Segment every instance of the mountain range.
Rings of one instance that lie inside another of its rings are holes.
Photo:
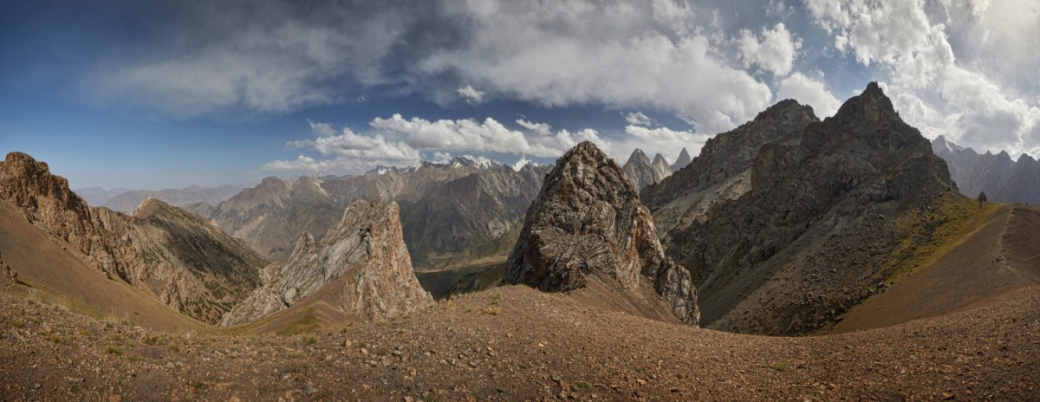
[[[979,154],[971,148],[960,147],[941,135],[932,141],[932,151],[947,162],[953,179],[957,184],[961,192],[970,197],[976,197],[984,191],[989,200],[995,202],[1015,202],[1035,205],[1040,204],[1040,162],[1026,154],[1022,154],[1017,160],[1013,160],[1007,152]]]
[[[73,190],[92,206],[103,206],[118,212],[129,213],[139,206],[145,199],[153,198],[178,207],[185,207],[193,204],[204,203],[210,205],[215,205],[231,197],[241,191],[245,187],[241,185],[222,185],[214,187],[191,186],[179,189],[147,190],[133,190],[122,188],[116,188],[108,190],[98,187],[80,188]]]
[[[144,198],[130,214],[90,206],[44,163],[14,151],[0,165],[0,262],[9,273],[0,278],[0,322],[6,327],[0,345],[2,387],[14,399],[55,399],[112,393],[108,399],[151,399],[157,395],[209,399],[265,398],[394,399],[545,398],[635,399],[892,398],[950,399],[992,396],[1031,400],[1040,395],[1035,386],[1040,278],[1040,206],[986,202],[970,193],[985,191],[991,201],[1029,199],[1035,160],[975,153],[940,138],[930,142],[902,119],[878,83],[870,83],[825,120],[795,100],[782,100],[739,127],[711,138],[689,163],[678,167],[636,149],[623,168],[591,142],[580,142],[549,167],[523,162],[511,167],[472,157],[402,168],[378,168],[358,176],[269,178],[216,204],[197,203],[185,210],[155,198]]]

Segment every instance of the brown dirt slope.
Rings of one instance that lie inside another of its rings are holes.
[[[163,330],[201,330],[205,325],[184,316],[162,304],[151,295],[120,281],[109,280],[104,273],[82,262],[85,257],[76,253],[74,247],[45,233],[25,220],[24,216],[12,204],[0,200],[0,251],[5,262],[18,272],[18,277],[23,291],[30,292],[35,289],[60,298],[80,310],[96,317],[124,318],[148,327]]]
[[[335,330],[324,329],[293,336],[188,336],[101,322],[46,304],[34,303],[5,293],[0,285],[0,393],[12,400],[162,400],[407,400],[540,400],[575,398],[581,400],[961,400],[966,399],[1039,400],[1040,390],[1035,377],[1040,368],[1040,286],[1018,290],[972,310],[881,329],[836,335],[794,338],[741,335],[660,322],[587,304],[580,295],[546,294],[520,285],[460,296],[421,313],[381,323],[361,323]]]
[[[935,257],[893,284],[885,291],[870,298],[849,310],[842,321],[833,327],[832,332],[845,332],[862,329],[884,327],[920,318],[933,317],[964,309],[1019,288],[1040,284],[1040,208],[1020,205],[1002,205],[976,224],[976,229],[950,241],[955,243],[951,249]]]

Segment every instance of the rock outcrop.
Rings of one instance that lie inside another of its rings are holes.
[[[674,173],[687,166],[691,161],[691,157],[686,148],[684,147],[681,151],[675,162],[670,166],[671,171]]]
[[[639,200],[637,189],[617,164],[590,142],[583,142],[566,153],[547,177],[538,197],[528,210],[520,236],[507,261],[504,282],[513,284],[522,283],[550,292],[567,292],[585,287],[596,281],[606,282],[607,288],[616,287],[623,293],[646,295],[663,299],[674,316],[684,323],[694,325],[698,323],[697,293],[687,271],[665,256],[658,239],[651,215]]]
[[[225,317],[221,325],[229,326],[253,321],[303,303],[324,303],[349,316],[367,320],[378,320],[386,317],[415,311],[432,303],[432,296],[422,288],[415,276],[409,255],[403,241],[398,206],[395,202],[357,200],[351,203],[321,241],[316,241],[308,232],[301,236],[289,258],[265,267],[260,274],[262,285]]]
[[[1027,154],[1022,154],[1016,162],[1007,152],[979,154],[971,148],[960,147],[941,135],[932,141],[933,152],[947,162],[953,179],[963,194],[973,198],[984,192],[990,201],[1003,203],[1014,202],[1036,205],[1040,203],[1040,162]]]
[[[657,154],[655,158],[652,162],[642,150],[637,148],[632,153],[622,169],[625,173],[633,182],[637,189],[641,189],[651,184],[657,183],[671,175],[671,168],[660,154]]]
[[[21,153],[10,153],[0,167],[0,199],[12,203],[24,216],[26,220],[58,240],[66,242],[90,265],[107,274],[110,278],[124,281],[153,295],[163,303],[201,321],[215,323],[236,303],[246,296],[257,285],[257,268],[267,265],[265,261],[249,249],[198,217],[154,199],[145,200],[133,215],[129,216],[103,208],[90,208],[84,200],[69,190],[66,179],[50,173],[47,165]]]
[[[697,157],[685,167],[659,183],[643,189],[641,193],[642,202],[654,213],[655,222],[664,242],[668,243],[668,233],[674,230],[683,230],[695,222],[704,222],[711,214],[712,210],[741,196],[750,189],[751,168],[760,148],[767,143],[797,143],[804,128],[809,124],[819,121],[810,106],[802,105],[793,100],[784,100],[759,113],[755,119],[728,132],[719,134],[708,140]]]
[[[945,163],[931,152],[928,141],[901,120],[889,100],[875,82],[870,84],[863,93],[847,101],[833,118],[805,125],[797,142],[780,135],[776,141],[735,153],[750,157],[749,190],[738,198],[714,208],[707,219],[671,230],[668,254],[690,269],[699,289],[706,326],[734,331],[775,334],[803,334],[838,320],[843,312],[878,290],[897,262],[917,253],[916,245],[926,244],[946,217],[942,203],[954,188]],[[719,181],[745,168],[725,164],[708,169],[700,180]],[[668,194],[669,188],[648,188],[653,195]],[[801,113],[798,109],[777,105],[770,109]],[[696,170],[703,153],[683,173]],[[803,125],[806,118],[793,119],[792,126]],[[718,147],[704,147],[709,156]],[[741,140],[728,135],[723,140]]]

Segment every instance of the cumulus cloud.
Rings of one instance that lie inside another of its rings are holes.
[[[738,40],[741,56],[746,66],[756,65],[764,70],[780,76],[787,75],[793,68],[797,52],[802,47],[802,41],[791,34],[783,23],[779,23],[772,29],[764,29],[757,35],[746,29],[741,31],[741,36]]]
[[[359,134],[347,127],[336,133],[330,124],[311,121],[309,125],[318,138],[289,141],[287,145],[315,152],[324,158],[318,159],[308,155],[301,155],[295,160],[281,160],[268,163],[263,169],[281,171],[312,171],[357,173],[379,165],[398,165],[415,163],[420,160],[423,153],[432,153],[434,161],[450,160],[452,152],[497,153],[543,157],[557,157],[582,141],[592,141],[609,153],[611,146],[595,130],[587,129],[576,131],[560,130],[553,132],[548,124],[517,120],[526,131],[511,129],[491,118],[480,121],[469,119],[431,121],[416,117],[405,119],[399,113],[387,118],[375,118],[369,123],[370,131]],[[466,156],[477,162],[486,162],[488,158],[479,156]]]
[[[626,120],[629,125],[638,126],[650,126],[654,121],[641,112],[632,112],[625,116]]]
[[[663,0],[653,2],[649,8],[633,2],[611,2],[557,1],[540,3],[536,6],[526,2],[488,0],[480,3],[480,7],[459,7],[456,17],[471,22],[472,34],[465,48],[431,54],[420,62],[419,69],[428,74],[454,74],[497,94],[550,106],[598,103],[616,107],[644,105],[672,111],[695,123],[697,131],[713,133],[727,130],[749,119],[768,106],[772,96],[771,89],[746,72],[727,63],[709,37],[683,24],[694,11],[678,2]]]
[[[833,34],[835,47],[854,56],[855,60],[866,66],[877,65],[890,76],[889,92],[904,119],[930,137],[945,135],[953,140],[981,151],[1007,150],[1013,154],[1035,148],[1035,140],[1031,137],[1040,122],[1040,110],[1030,98],[1035,90],[1035,75],[1030,78],[1007,71],[1029,69],[1035,74],[1035,55],[1031,62],[1022,57],[1023,52],[1034,54],[1040,40],[1040,29],[1036,23],[1040,15],[1040,6],[1019,2],[1003,2],[999,5],[986,2],[941,2],[932,4],[931,13],[923,0],[908,1],[886,0],[875,2],[836,2],[808,0],[806,4],[815,22]],[[961,40],[962,57],[956,57],[950,39],[951,35]],[[1000,43],[990,43],[992,35],[1001,36]],[[1001,49],[997,51],[985,50],[988,46]],[[1014,32],[1000,25],[1006,23]]]
[[[470,85],[467,85],[463,87],[459,87],[456,91],[459,95],[463,97],[469,102],[474,104],[478,104],[482,102],[485,92],[477,90]]]
[[[833,116],[841,106],[841,102],[828,90],[823,82],[808,77],[801,73],[797,72],[785,78],[780,83],[777,92],[777,100],[788,99],[794,99],[803,104],[807,104],[813,107],[816,115],[821,118]]]

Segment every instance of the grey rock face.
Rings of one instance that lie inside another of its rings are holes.
[[[526,284],[544,291],[565,292],[585,287],[592,277],[607,278],[627,293],[647,292],[662,297],[676,317],[686,324],[697,325],[699,318],[697,295],[688,272],[665,256],[648,210],[641,204],[635,187],[618,165],[590,142],[582,142],[559,159],[555,168],[547,177],[538,197],[527,212],[520,237],[507,261],[504,282]]]
[[[701,293],[701,306],[708,326],[734,331],[779,334],[798,334],[814,331],[869,295],[902,242],[894,218],[916,211],[927,211],[936,198],[954,189],[945,163],[933,154],[928,143],[917,130],[902,121],[876,83],[871,83],[863,93],[847,101],[833,118],[806,125],[798,142],[780,140],[758,147],[750,171],[750,189],[740,197],[716,208],[709,218],[670,232],[669,255],[689,268]],[[927,237],[928,226],[921,228],[921,236]]]
[[[629,159],[625,164],[622,169],[625,173],[633,182],[637,189],[641,189],[651,184],[657,183],[671,175],[671,170],[667,163],[659,153],[652,162],[642,150],[638,148],[634,150]]]
[[[1021,155],[1017,161],[1013,160],[1007,152],[978,154],[975,150],[958,146],[941,136],[932,141],[933,152],[947,162],[953,179],[963,194],[973,198],[978,196],[980,192],[985,192],[989,200],[995,202],[1015,202],[1035,205],[1040,203],[1040,162],[1026,154]]]
[[[710,217],[714,209],[741,196],[750,189],[751,168],[760,148],[769,142],[797,143],[804,128],[809,124],[818,121],[811,108],[791,100],[784,100],[758,114],[754,120],[726,133],[722,133],[708,140],[702,149],[700,155],[682,169],[657,184],[644,188],[640,194],[644,204],[653,211],[655,222],[664,242],[669,242],[669,233],[674,230],[682,230],[695,222],[702,222]]]
[[[358,200],[348,206],[338,223],[331,227],[325,237],[317,243],[308,232],[301,236],[288,260],[269,265],[260,274],[261,286],[225,316],[222,325],[227,326],[250,322],[293,306],[310,297],[319,297],[335,308],[351,316],[366,320],[374,320],[418,310],[434,302],[431,295],[422,288],[415,276],[409,255],[403,241],[399,216],[399,206],[394,202],[374,201],[370,202]]]

